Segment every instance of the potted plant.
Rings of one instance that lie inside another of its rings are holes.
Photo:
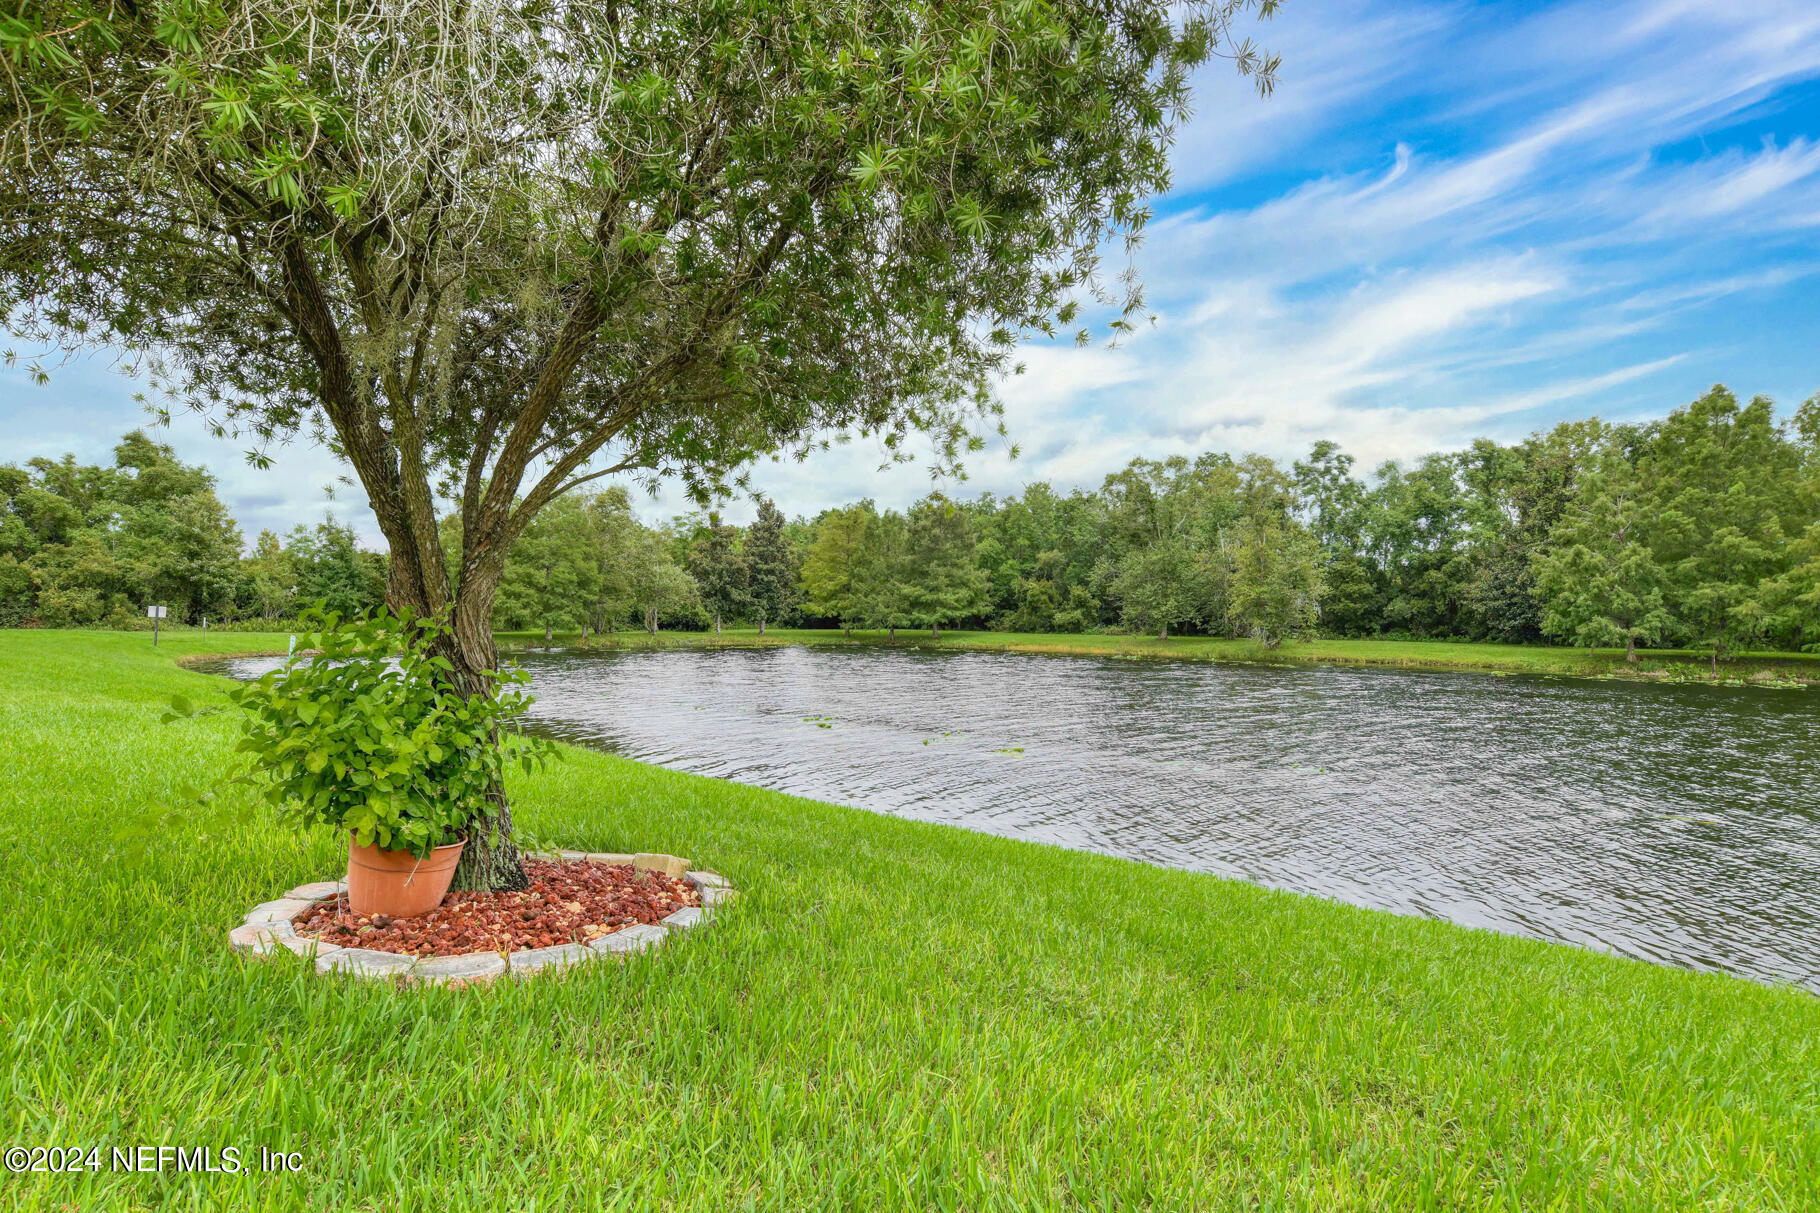
[[[493,827],[497,790],[509,752],[529,769],[553,752],[548,742],[526,737],[516,728],[531,700],[523,692],[502,687],[493,695],[463,695],[446,679],[452,665],[434,649],[448,630],[441,621],[380,613],[363,621],[347,621],[321,611],[310,613],[322,629],[305,638],[307,654],[229,692],[245,714],[239,750],[250,755],[251,775],[280,812],[307,826],[326,826],[347,836],[349,906],[358,915],[418,916],[442,903],[468,837]],[[496,685],[525,682],[523,672],[490,673]]]

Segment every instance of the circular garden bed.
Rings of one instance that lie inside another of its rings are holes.
[[[687,860],[665,854],[622,854],[565,851],[526,855],[527,890],[518,892],[455,892],[429,914],[407,919],[355,916],[346,904],[344,881],[323,881],[292,888],[281,898],[256,906],[228,937],[234,949],[254,957],[272,956],[281,948],[312,959],[317,972],[450,984],[484,983],[506,975],[518,977],[642,950],[706,921],[716,907],[735,895],[716,873],[690,870]]]

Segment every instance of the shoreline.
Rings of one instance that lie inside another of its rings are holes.
[[[1137,660],[1166,660],[1257,665],[1338,665],[1496,675],[1516,674],[1659,683],[1663,682],[1787,689],[1820,685],[1820,654],[1750,653],[1721,659],[1714,679],[1708,654],[1673,650],[1640,651],[1635,665],[1625,662],[1623,651],[1445,641],[1334,640],[1290,641],[1273,650],[1254,642],[1202,637],[1157,638],[1098,634],[1032,634],[956,631],[933,637],[900,631],[895,640],[882,631],[856,631],[850,638],[836,629],[773,629],[761,636],[753,629],[727,629],[719,636],[705,632],[618,633],[581,639],[578,633],[555,633],[549,645],[577,651],[651,651],[671,649],[771,648],[788,646],[878,648],[908,651],[996,652],[1073,657],[1082,656]],[[495,636],[503,651],[544,647],[541,633],[501,632]]]
[[[836,629],[771,628],[762,636],[753,628],[726,628],[720,636],[705,631],[619,632],[582,638],[578,632],[555,632],[547,646],[540,632],[498,631],[494,636],[502,653],[546,648],[594,652],[826,647],[922,652],[971,652],[1298,667],[1329,665],[1414,671],[1566,677],[1596,680],[1798,690],[1820,685],[1820,654],[1776,652],[1742,654],[1721,658],[1714,678],[1709,654],[1683,650],[1639,650],[1637,663],[1626,663],[1623,651],[1481,642],[1336,639],[1286,642],[1274,650],[1250,641],[1203,637],[1158,638],[1107,634],[1046,634],[946,630],[937,637],[901,630],[894,639],[882,630],[856,630],[850,637]],[[288,638],[290,630],[253,631],[165,629],[163,643],[180,647],[171,659],[184,668],[231,657],[285,655],[268,638]],[[130,637],[140,632],[66,628],[62,634]],[[51,629],[10,629],[0,635],[51,634]],[[243,637],[249,647],[231,647]]]

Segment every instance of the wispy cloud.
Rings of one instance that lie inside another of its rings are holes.
[[[1768,139],[1755,154],[1733,150],[1661,174],[1656,191],[1662,199],[1640,220],[1644,225],[1679,229],[1692,224],[1721,218],[1737,226],[1754,228],[1807,226],[1812,216],[1803,209],[1813,201],[1813,190],[1798,188],[1811,185],[1820,170],[1820,143],[1799,136],[1780,146]]]

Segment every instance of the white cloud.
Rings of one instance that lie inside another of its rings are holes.
[[[1790,188],[1812,184],[1820,169],[1820,143],[1798,137],[1782,147],[1768,142],[1753,156],[1730,151],[1668,174],[1660,192],[1665,196],[1641,221],[1647,225],[1675,227],[1716,218],[1738,219],[1753,226],[1772,226],[1788,218],[1786,203],[1811,202],[1815,195],[1812,189],[1797,194]]]

